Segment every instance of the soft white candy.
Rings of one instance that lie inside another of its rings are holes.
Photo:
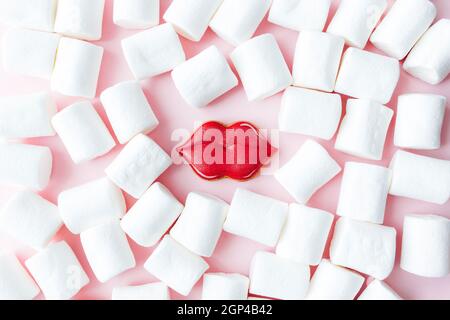
[[[97,158],[109,152],[115,146],[115,142],[102,120],[91,103],[86,101],[76,103],[65,108],[55,115],[52,119],[53,126],[63,143],[72,159],[75,163],[79,163]]]
[[[340,151],[344,152],[348,154],[367,159],[378,160],[382,159],[387,133],[394,113],[392,109],[378,103],[368,100],[348,99],[346,109],[346,114],[342,122],[336,139],[335,148]]]
[[[31,277],[13,254],[0,254],[0,300],[31,300],[39,294],[40,290]]]
[[[364,277],[350,270],[334,265],[328,260],[324,259],[319,265],[312,278],[306,298],[308,300],[353,300],[364,283]]]
[[[289,206],[289,214],[285,225],[276,248],[276,254],[281,257],[307,265],[318,265],[322,258],[325,247],[334,217],[331,213],[321,210],[300,205],[294,203]]]
[[[200,257],[196,255],[178,243],[169,236],[165,236],[144,265],[145,269],[157,278],[165,283],[171,288],[177,292],[185,296],[189,294],[195,284],[209,267],[209,265]]]
[[[49,136],[54,136],[55,132],[51,123],[51,118],[57,111],[56,105],[49,93],[42,92],[27,95],[3,97],[0,98],[0,137],[10,138],[14,139],[19,138],[29,138]]]
[[[52,169],[52,154],[49,147],[20,144],[6,144],[0,143],[0,185],[11,185],[28,187],[35,190],[42,190],[48,185]]]
[[[130,269],[135,267],[136,263],[132,252],[125,234],[120,227],[119,220],[111,221],[107,223],[90,229],[81,233],[80,237],[83,248],[90,265],[97,279],[103,283],[120,274]]]
[[[68,300],[74,296],[85,286],[89,283],[89,279],[78,260],[73,251],[65,241],[51,244],[45,249],[25,261],[26,266],[34,278],[41,289],[46,299],[51,300]]]
[[[238,80],[231,69],[222,53],[215,46],[211,46],[189,60],[174,68],[172,72],[172,78],[176,87],[183,98],[189,105],[198,108],[206,106],[215,99],[229,91],[238,85]]]
[[[168,288],[164,283],[159,282],[157,283],[153,283],[142,285],[136,286],[132,286],[118,287],[113,289],[112,294],[112,300],[166,300],[170,300],[170,294]]]
[[[374,279],[361,294],[358,298],[358,300],[404,300],[385,283],[376,279]]]
[[[396,59],[401,60],[405,57],[414,45],[429,27],[436,16],[437,10],[433,3],[427,0],[396,0],[386,16],[375,30],[370,39],[371,43],[376,47]]]
[[[320,144],[311,140],[307,140],[292,158],[273,175],[278,181],[299,203],[304,204],[308,202],[312,195],[337,175],[342,170],[339,165]]]
[[[263,34],[245,42],[235,49],[231,54],[231,59],[239,74],[249,101],[262,100],[275,94],[285,89],[292,84],[292,77],[277,42],[272,34]]]
[[[57,4],[57,0],[0,0],[0,22],[17,27],[52,32],[54,28],[55,17]]]
[[[140,198],[150,186],[172,163],[170,156],[155,142],[144,134],[140,134],[135,137],[126,145],[115,159],[105,170],[107,176],[118,186],[123,190],[135,198]]]
[[[387,168],[379,166],[354,162],[347,162],[344,170],[337,210],[337,215],[361,221],[369,222],[383,225],[387,198],[391,181],[391,170]]]
[[[138,81],[126,81],[109,88],[102,92],[100,98],[110,122],[118,140],[122,144],[126,143],[139,133],[147,134],[158,126],[159,122],[151,108],[143,91]]]
[[[255,254],[252,260],[250,270],[250,293],[261,296],[286,300],[302,300],[305,296],[308,289],[310,277],[310,271],[309,266],[301,264],[279,257],[272,253],[259,251]]]
[[[55,22],[55,32],[71,37],[87,40],[100,40],[102,35],[103,13],[104,12],[105,0],[58,0],[57,10]]]
[[[247,300],[248,293],[249,287],[249,279],[243,275],[237,274],[213,273],[204,274],[203,281],[202,300]]]
[[[121,44],[124,55],[130,69],[136,79],[140,80],[158,75],[170,71],[179,64],[185,61],[186,57],[179,38],[172,25],[167,23],[136,34],[122,40]]]
[[[5,34],[3,41],[3,47],[2,52],[4,69],[8,72],[21,75],[46,79],[50,79],[52,74],[58,46],[61,36],[56,34],[23,29],[12,29]]]
[[[400,71],[399,62],[395,59],[354,48],[348,48],[344,54],[335,87],[336,92],[360,99],[367,99],[376,101],[383,104],[388,103],[391,99],[400,77]]]
[[[399,150],[394,156],[390,165],[393,173],[392,182],[389,192],[392,195],[430,202],[442,205],[446,203],[450,197],[450,161],[443,160],[419,155]]]
[[[293,68],[293,83],[296,86],[320,90],[328,92],[333,92],[344,46],[344,42],[343,38],[327,33],[312,31],[303,31],[299,34],[296,46]]]
[[[103,48],[90,43],[74,39],[66,38],[62,38],[59,45],[54,69],[51,79],[51,89],[65,95],[89,98],[94,98],[96,94],[98,80],[103,53]]]
[[[227,215],[229,205],[220,199],[206,194],[195,193],[191,192],[187,197],[184,209],[176,223],[170,231],[172,238],[193,252],[201,256],[210,257],[213,253],[217,244],[222,231],[223,224]]]
[[[387,0],[341,0],[335,15],[331,21],[327,29],[327,33],[343,37],[348,45],[363,49],[366,45],[372,32],[376,26],[387,7],[388,3]]]
[[[399,147],[414,149],[424,149],[428,150],[439,149],[441,145],[441,133],[445,114],[446,104],[446,97],[438,95],[426,94],[407,94],[399,96],[398,100],[396,124],[395,129],[394,144]]]
[[[120,189],[113,184],[108,178],[101,178],[65,191],[61,192],[58,197],[58,208],[61,216],[66,226],[72,233],[77,234],[99,225],[106,223],[114,219],[118,220],[125,214],[126,208],[125,200]]]
[[[223,229],[227,232],[253,240],[261,243],[267,246],[274,247],[278,240],[287,217],[288,211],[288,204],[268,197],[264,196],[242,189],[237,189],[231,203],[227,218],[224,224]]]
[[[163,17],[165,21],[171,23],[179,34],[188,39],[194,41],[200,41],[207,29],[210,21],[217,10],[224,0],[173,0]]]
[[[332,139],[336,132],[341,118],[342,108],[342,103],[340,95],[300,88],[289,87],[285,91],[282,98],[281,109],[279,115],[279,129],[283,132],[294,133],[312,136],[327,140]]]
[[[248,0],[244,1],[240,0],[224,0],[222,5],[221,5],[208,26],[220,37],[231,44],[237,46],[243,42],[249,40],[253,35],[269,9],[271,4],[271,0]]]
[[[160,0],[114,0],[113,15],[113,20],[115,24],[124,28],[133,29],[142,29],[155,26],[159,24]]]
[[[450,272],[450,220],[444,217],[435,215],[407,215],[404,220],[403,229],[402,250],[400,266],[403,270],[420,276],[433,278],[446,277]]]
[[[441,19],[426,32],[417,43],[408,56],[403,65],[404,69],[413,76],[431,84],[437,84],[441,82],[447,77],[450,72],[450,19]]]
[[[306,30],[322,31],[325,25],[328,15],[331,3],[331,0],[274,0],[269,15],[268,20],[272,23],[297,31]]]
[[[336,224],[333,237],[330,248],[330,256],[331,260],[334,264],[350,268],[369,275],[380,280],[387,278],[393,270],[395,260],[396,248],[396,230],[390,227],[364,222],[362,222],[346,218],[340,218]]]

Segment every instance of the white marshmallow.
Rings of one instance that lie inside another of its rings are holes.
[[[279,127],[280,131],[285,132],[294,133],[312,136],[327,140],[332,139],[336,132],[341,118],[342,110],[342,103],[340,95],[300,88],[289,87],[285,91],[282,98],[281,109],[279,115]]]
[[[376,101],[382,104],[388,103],[391,99],[400,77],[400,71],[399,62],[395,59],[354,48],[348,48],[344,54],[335,87],[336,92],[360,99],[367,99]]]
[[[302,87],[330,92],[334,90],[336,80],[344,47],[344,40],[340,37],[326,33],[313,31],[303,31],[299,34],[296,46],[293,68],[293,82],[295,86]]]
[[[347,162],[344,170],[337,210],[337,215],[361,221],[369,222],[383,225],[387,198],[391,181],[391,170],[387,168],[379,166],[354,162]]]
[[[54,29],[55,16],[56,14],[57,0],[35,0],[31,1],[27,0],[0,0],[0,22],[16,27],[52,32]]]
[[[243,275],[237,274],[213,273],[204,274],[203,281],[202,300],[247,300],[249,287],[249,279]]]
[[[10,29],[5,35],[3,39],[3,48],[2,52],[4,69],[8,72],[21,75],[46,79],[50,79],[52,74],[58,46],[61,36],[56,34],[23,29]]]
[[[431,84],[437,84],[441,82],[447,77],[450,72],[450,19],[441,19],[426,32],[417,43],[408,56],[403,65],[404,70],[405,70],[413,76]]]
[[[4,144],[0,143],[0,184],[5,185],[11,185],[28,187],[34,190],[42,190],[48,185],[52,169],[52,153],[48,147],[20,144]]]
[[[51,80],[51,89],[65,95],[89,98],[94,98],[96,94],[98,80],[103,53],[103,48],[83,41],[67,38],[61,38],[59,47]]]
[[[163,17],[166,22],[171,23],[179,34],[188,39],[194,41],[200,41],[207,29],[210,21],[223,1],[224,0],[173,0]]]
[[[220,199],[209,195],[190,192],[186,200],[185,207],[179,218],[173,227],[170,232],[172,238],[196,254],[207,257],[212,256],[221,234],[224,222],[229,208],[228,204]]]
[[[50,241],[62,226],[62,221],[60,217],[56,206],[33,192],[25,190],[17,193],[7,202],[0,212],[0,229],[17,239],[23,243],[36,249],[41,249],[47,246]]]
[[[39,294],[40,290],[31,277],[23,267],[15,256],[11,254],[0,254],[0,300],[31,300]]]
[[[129,29],[143,29],[155,26],[159,24],[160,4],[160,0],[114,0],[113,15],[113,20],[116,25]]]
[[[328,15],[331,3],[330,0],[274,0],[268,18],[270,22],[295,31],[309,30],[322,31],[325,25]]]
[[[138,81],[126,81],[109,88],[102,92],[100,98],[110,122],[118,140],[122,144],[126,143],[139,133],[147,134],[158,126],[159,122],[154,113]]]
[[[442,205],[446,203],[450,197],[450,161],[443,160],[419,155],[399,150],[394,156],[390,165],[393,173],[392,182],[389,192],[392,195],[430,202]]]
[[[100,40],[102,35],[103,14],[104,12],[105,0],[58,0],[57,10],[55,22],[55,32],[71,37],[87,40]]]
[[[159,75],[172,70],[175,67],[186,60],[185,54],[182,47],[180,40],[172,25],[166,23],[136,34],[122,40],[121,44],[124,56],[131,71],[136,79],[140,80]]]
[[[175,221],[181,213],[184,207],[171,193],[165,186],[157,182],[152,185],[134,205],[128,212],[121,222],[121,227],[127,234],[131,238],[140,245],[146,247],[154,246],[166,232]]]
[[[243,42],[249,40],[253,35],[269,9],[271,4],[271,0],[248,0],[244,1],[238,0],[224,0],[222,4],[214,16],[209,25],[212,30],[220,37],[231,44],[237,46]]]
[[[330,257],[332,262],[337,265],[350,268],[369,275],[377,279],[382,280],[388,277],[392,271],[394,266],[396,250],[396,230],[390,227],[364,222],[362,222],[346,218],[340,218],[336,223],[333,237],[330,248]]]
[[[319,265],[314,274],[311,280],[308,292],[306,296],[306,300],[353,300],[364,283],[364,277],[350,270],[335,265],[325,258]]]
[[[160,282],[156,283],[152,283],[143,285],[136,286],[132,286],[118,287],[113,289],[112,294],[112,300],[141,300],[139,301],[148,300],[170,300],[170,294],[168,288],[165,284]]]
[[[120,227],[119,221],[111,221],[107,223],[90,229],[81,233],[80,237],[83,248],[89,263],[97,279],[103,283],[124,272],[136,266],[135,258],[132,252],[125,234]]]
[[[209,265],[200,257],[196,255],[178,243],[169,236],[165,236],[144,265],[145,269],[157,278],[165,283],[171,288],[182,295],[187,296],[190,292],[195,284],[209,267]]]
[[[277,243],[288,214],[288,204],[277,200],[242,189],[237,189],[233,197],[228,214],[227,218],[224,224],[223,229],[227,232],[256,241],[273,248]]]
[[[4,97],[0,98],[0,137],[12,139],[21,138],[29,138],[49,136],[54,136],[55,132],[51,123],[51,118],[57,111],[56,105],[49,93],[42,92],[32,94],[17,96]]]
[[[283,166],[275,172],[274,176],[277,180],[290,194],[295,200],[301,204],[306,204],[315,192],[316,192],[337,175],[342,170],[339,165],[328,153],[321,145],[316,142],[311,140],[307,140],[293,157]]]
[[[331,21],[327,29],[327,33],[333,34],[344,38],[346,43],[350,46],[356,47],[362,49],[366,46],[370,36],[386,9],[388,4],[387,0],[342,0],[340,3],[335,15]]]
[[[206,106],[215,99],[229,91],[238,85],[238,80],[232,71],[225,58],[221,52],[215,46],[211,46],[189,60],[174,68],[172,72],[172,78],[176,87],[183,98],[189,105],[198,108]]]
[[[321,210],[300,205],[294,203],[290,205],[288,218],[276,248],[276,254],[281,257],[306,265],[318,265],[322,258],[325,247],[334,217],[331,213]]]
[[[376,279],[374,279],[361,294],[358,298],[358,300],[403,300],[396,292],[385,283]]]
[[[437,95],[427,94],[407,94],[399,96],[397,110],[397,115],[395,129],[394,144],[399,147],[414,149],[424,149],[428,150],[439,149],[441,145],[441,134],[444,118],[446,106],[446,97]]]
[[[250,272],[250,293],[261,296],[286,300],[302,300],[305,296],[309,286],[310,274],[309,266],[300,264],[277,256],[272,253],[259,251],[254,256],[251,263]]]
[[[75,163],[79,163],[97,158],[107,153],[115,146],[115,142],[102,120],[91,103],[86,101],[76,103],[65,108],[55,115],[52,119],[52,123],[55,130],[62,141],[70,156]]]
[[[348,154],[367,159],[376,160],[382,160],[384,148],[388,130],[394,113],[392,109],[378,103],[368,100],[348,99],[346,109],[346,114],[342,122],[336,139],[335,148],[338,150]]]
[[[403,229],[402,250],[400,266],[405,271],[424,277],[430,277],[434,278],[445,277],[450,273],[450,220],[444,217],[435,215],[407,215],[404,220]]]
[[[46,299],[51,300],[68,300],[74,296],[85,286],[89,283],[89,279],[78,260],[73,251],[65,241],[51,244],[45,249],[25,261],[26,266],[34,278],[41,289]]]
[[[150,186],[172,163],[170,156],[155,142],[144,134],[140,134],[135,137],[126,145],[115,159],[105,170],[106,175],[118,186],[127,193],[137,199],[141,197]]]
[[[58,197],[58,208],[62,219],[67,227],[72,233],[77,234],[115,219],[119,220],[126,213],[126,204],[121,190],[117,187],[107,178],[101,178],[65,191],[61,192]]]
[[[401,61],[408,53],[414,45],[431,25],[436,16],[437,10],[433,3],[427,0],[396,0],[390,10],[371,36],[370,40],[373,45],[387,54]]]
[[[245,42],[235,49],[231,54],[232,61],[240,77],[249,101],[262,100],[275,94],[289,87],[292,83],[292,77],[277,42],[272,34],[263,34]]]

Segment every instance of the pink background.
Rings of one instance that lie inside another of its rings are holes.
[[[188,106],[182,99],[175,88],[169,73],[142,82],[146,94],[162,125],[150,134],[168,153],[179,141],[171,141],[172,132],[180,128],[192,131],[195,123],[216,120],[226,123],[231,123],[241,120],[250,121],[261,128],[276,129],[281,93],[261,102],[248,103],[241,84],[206,108],[196,109]],[[406,299],[450,299],[450,276],[439,279],[422,278],[402,271],[399,267],[403,216],[409,213],[439,214],[450,218],[450,202],[442,206],[389,196],[385,224],[397,228],[397,261],[393,272],[386,282]],[[224,180],[209,182],[202,180],[186,165],[173,166],[158,179],[167,186],[183,202],[190,191],[209,192],[230,202],[236,187],[241,187],[288,202],[294,201],[285,190],[270,176],[259,176],[247,182]],[[59,192],[103,176],[103,171],[123,147],[118,146],[106,156],[80,165],[73,164],[58,137],[30,139],[26,143],[50,146],[54,156],[54,167],[50,185],[41,195],[55,203]],[[63,228],[54,240],[66,240],[75,251],[91,280],[90,284],[77,295],[76,299],[110,299],[112,287],[124,285],[137,285],[157,280],[143,269],[143,264],[154,248],[143,248],[129,240],[137,260],[137,267],[113,279],[105,284],[101,284],[95,279],[81,247],[79,238]],[[102,40],[95,43],[104,47],[105,51],[97,94],[118,82],[133,78],[125,62],[120,45],[120,40],[135,33],[119,28],[112,23],[112,0],[106,0]],[[210,265],[209,272],[236,272],[247,275],[251,259],[256,250],[271,250],[249,240],[223,233],[213,257],[207,260]],[[31,93],[42,90],[49,90],[49,82],[7,74],[0,69],[0,96]],[[435,93],[450,97],[450,78],[437,86],[431,86],[402,72],[400,83],[394,97],[388,105],[395,109],[398,94],[416,92]],[[255,34],[274,33],[290,68],[292,64],[297,33],[269,23],[265,18]],[[332,212],[336,210],[338,194],[342,175],[340,175],[314,195],[308,205]],[[209,30],[198,44],[181,38],[188,59],[212,44],[216,45],[227,57],[233,48]],[[297,135],[280,134],[280,162],[285,163],[305,141],[306,137]],[[416,152],[429,156],[450,159],[450,148],[449,111],[447,114],[443,136],[443,147],[438,151]],[[6,236],[0,235],[0,248],[15,250],[22,261],[34,252]],[[333,141],[320,141],[342,166],[348,161],[368,162],[333,150]],[[392,142],[394,127],[392,123],[389,132],[383,160],[375,163],[387,166],[396,149]],[[438,18],[450,18],[450,0],[434,0],[438,10]],[[65,97],[54,93],[59,110],[81,99]],[[0,192],[0,206],[15,191],[10,188],[1,187]],[[108,125],[102,106],[97,97],[93,102],[98,111]],[[201,293],[201,280],[188,298],[199,298]],[[161,14],[169,6],[170,0],[161,0]],[[339,1],[334,1],[329,19],[333,16]],[[127,195],[128,208],[135,202]],[[0,26],[0,37],[7,28]],[[183,298],[172,291],[172,298]],[[368,50],[376,51],[369,45]],[[328,258],[328,248],[324,254]]]

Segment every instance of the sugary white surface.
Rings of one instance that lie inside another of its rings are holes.
[[[116,25],[129,29],[142,29],[155,26],[159,24],[160,4],[160,0],[114,0],[113,15],[113,20]]]
[[[131,286],[117,287],[113,289],[112,294],[112,300],[166,300],[170,300],[170,294],[167,286],[164,283],[159,282],[155,283],[151,283],[143,285],[135,286]]]
[[[203,276],[203,281],[202,300],[247,300],[249,287],[249,279],[243,275],[237,274],[213,273],[208,273]]]
[[[376,279],[374,279],[361,294],[358,298],[358,300],[403,300],[396,292],[385,283]]]
[[[57,0],[0,0],[0,22],[16,27],[38,30],[49,32],[53,32],[57,5]]]

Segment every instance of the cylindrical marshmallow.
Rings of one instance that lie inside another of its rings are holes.
[[[160,0],[114,0],[113,15],[113,20],[116,25],[129,29],[143,29],[155,26],[159,24],[160,4]]]
[[[57,4],[57,0],[32,0],[34,1],[26,0],[0,0],[0,22],[16,27],[50,32],[54,32],[54,26]]]
[[[435,215],[407,215],[404,220],[403,229],[402,250],[400,266],[405,271],[424,277],[429,277],[433,278],[446,277],[450,272],[450,220],[444,217]]]
[[[83,41],[67,38],[62,38],[59,45],[54,68],[51,80],[51,89],[65,95],[89,98],[94,98],[96,94],[98,80],[103,53],[103,48]]]
[[[245,42],[235,49],[231,54],[232,61],[237,70],[242,82],[249,101],[262,100],[275,94],[283,90],[292,84],[292,77],[277,42],[272,34],[265,34],[256,37]]]
[[[334,90],[336,80],[344,47],[344,41],[341,37],[326,33],[313,31],[303,31],[299,34],[296,46],[293,68],[293,84],[296,86],[330,92]]]
[[[372,301],[377,300],[403,300],[396,292],[385,283],[379,280],[374,279],[361,294],[358,298],[358,300],[368,300]]]
[[[167,286],[164,283],[158,282],[142,285],[136,286],[132,286],[118,287],[113,289],[112,294],[112,300],[136,300],[140,301],[149,300],[170,300],[170,294]]]
[[[107,178],[102,178],[62,192],[58,195],[58,208],[62,219],[67,227],[72,233],[77,234],[99,225],[103,224],[115,219],[118,220],[125,214],[126,208],[125,200],[120,189],[116,186]]]
[[[341,0],[335,15],[331,21],[327,29],[327,33],[333,34],[344,38],[347,45],[363,49],[366,45],[372,32],[376,26],[387,7],[388,3],[387,0]]]
[[[213,273],[209,273],[204,275],[203,279],[202,300],[247,300],[249,287],[249,279],[243,275],[237,274]]]
[[[437,10],[433,3],[427,0],[396,0],[390,10],[371,36],[370,41],[374,46],[391,56],[399,60],[403,59],[432,23],[436,16]]]
[[[417,43],[408,56],[403,65],[404,69],[413,76],[431,84],[437,84],[441,82],[447,77],[450,72],[450,19],[441,19],[427,31]]]
[[[42,190],[48,185],[52,169],[52,153],[48,147],[20,144],[4,144],[0,143],[0,184],[5,185],[11,185],[28,187],[34,190]]]
[[[55,132],[51,123],[51,118],[56,114],[57,110],[56,105],[49,93],[38,93],[19,96],[4,97],[0,98],[0,137],[11,139],[24,138],[32,138],[37,137],[54,136]]]
[[[369,100],[349,99],[347,102],[346,113],[338,133],[335,145],[336,149],[345,153],[359,157],[372,160],[382,160],[384,148],[388,130],[394,113],[392,109],[378,103]]]
[[[132,252],[125,234],[120,227],[119,221],[111,221],[107,223],[90,229],[81,233],[80,237],[83,248],[89,263],[97,279],[103,283],[120,274],[130,269],[135,267],[136,263]]]
[[[109,152],[115,146],[115,142],[102,120],[91,103],[86,101],[76,103],[65,108],[52,118],[52,123],[55,130],[62,141],[74,163],[79,163],[97,158]]]
[[[389,192],[392,195],[430,202],[442,205],[446,203],[450,197],[450,161],[443,160],[419,155],[399,150],[394,156],[390,165],[393,174],[391,186]]]

